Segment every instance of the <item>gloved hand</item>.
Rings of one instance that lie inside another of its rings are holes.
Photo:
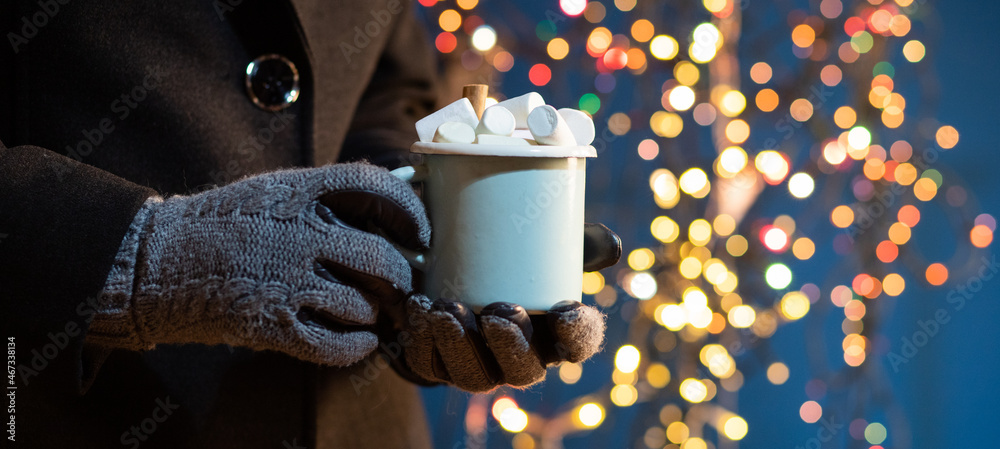
[[[240,345],[257,350],[275,350],[315,363],[344,366],[358,361],[376,349],[378,340],[374,330],[380,302],[349,280],[318,277],[321,264],[333,264],[386,281],[397,292],[411,291],[411,267],[388,240],[371,232],[376,228],[402,246],[416,250],[427,248],[431,231],[422,205],[409,186],[381,168],[365,164],[340,164],[321,168],[279,171],[260,175],[196,195],[147,201],[123,244],[103,295],[104,309],[98,313],[87,339],[99,344],[145,350],[161,343],[192,343]],[[339,217],[331,216],[328,206],[338,207]],[[356,222],[361,229],[347,225]]]
[[[484,310],[477,327],[475,316],[459,303],[441,301],[433,305],[425,296],[413,293],[411,268],[392,243],[414,250],[427,249],[431,231],[422,205],[408,184],[369,164],[342,164],[314,169],[280,171],[254,177],[198,195],[149,201],[137,217],[123,245],[102,296],[104,304],[87,337],[96,343],[145,350],[159,343],[235,344],[259,350],[276,350],[314,363],[343,366],[357,362],[378,348],[379,339],[401,343],[405,354],[394,361],[409,378],[425,382],[448,382],[471,391],[484,391],[503,383],[526,385],[542,379],[545,364],[563,360],[582,361],[599,349],[604,329],[603,316],[594,308],[575,303],[555,308],[548,314],[530,319],[517,305],[494,305]],[[591,269],[620,255],[620,245],[611,231],[588,227],[588,250]],[[591,245],[601,239],[614,245]]]

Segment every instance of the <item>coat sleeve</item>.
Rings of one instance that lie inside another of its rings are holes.
[[[155,192],[88,165],[38,147],[26,146],[7,148],[0,142],[0,307],[5,337],[14,337],[17,349],[16,361],[20,385],[42,384],[72,393],[79,391],[83,367],[81,361],[84,337],[94,312],[94,299],[103,286],[121,242],[143,201]]]
[[[414,6],[402,1],[403,6],[397,18],[398,22],[378,62],[374,73],[361,99],[345,140],[340,161],[366,159],[376,164],[392,168],[409,164],[409,146],[418,139],[413,123],[434,111],[437,96],[436,85],[436,66],[423,24],[414,15]]]

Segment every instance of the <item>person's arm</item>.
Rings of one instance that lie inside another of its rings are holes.
[[[347,161],[366,159],[377,165],[393,168],[408,164],[409,146],[418,139],[413,123],[434,111],[437,93],[435,80],[437,76],[430,44],[423,26],[415,17],[412,5],[403,2],[401,11],[393,17],[393,32],[380,58],[373,75],[360,101],[344,144],[340,160]]]
[[[94,311],[94,300],[103,287],[123,238],[143,202],[155,192],[98,169],[44,149],[31,146],[7,148],[0,142],[0,308],[6,337],[14,336],[17,347],[20,384],[24,385],[40,378],[46,379],[45,384],[76,393],[80,386],[83,343]],[[33,349],[45,359],[33,364]],[[49,343],[56,345],[57,351],[45,350]]]

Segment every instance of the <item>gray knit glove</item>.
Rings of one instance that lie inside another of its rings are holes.
[[[147,350],[161,343],[227,344],[281,352],[319,364],[345,366],[358,362],[380,347],[400,349],[389,355],[401,373],[418,382],[448,382],[470,391],[484,391],[501,384],[528,385],[543,378],[546,365],[563,360],[582,361],[600,349],[604,328],[603,316],[595,309],[576,303],[559,308],[531,322],[519,307],[503,304],[487,308],[479,319],[458,302],[440,301],[433,304],[424,296],[413,292],[412,270],[393,244],[415,250],[427,249],[431,232],[423,206],[409,185],[380,168],[365,164],[340,164],[321,168],[280,171],[252,177],[202,194],[149,199],[132,223],[106,284],[87,340],[105,346]]]

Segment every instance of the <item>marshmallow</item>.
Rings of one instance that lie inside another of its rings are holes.
[[[493,106],[484,110],[482,117],[478,124],[475,131],[477,135],[485,135],[510,136],[513,132],[515,128],[515,119],[512,113],[502,106]]]
[[[498,103],[498,105],[502,106],[509,110],[514,115],[516,122],[516,128],[527,128],[527,117],[534,109],[545,104],[541,95],[535,92],[529,92],[529,93],[516,97],[508,99]]]
[[[458,122],[445,122],[438,127],[433,138],[433,142],[442,143],[457,143],[470,144],[474,142],[476,138],[475,130],[466,123]]]
[[[495,135],[485,134],[479,134],[477,137],[477,144],[490,145],[519,146],[526,146],[530,145],[526,139],[515,137]]]
[[[532,139],[533,141],[534,137],[529,130],[525,128],[521,129],[522,128],[516,128],[510,136],[526,139]]]
[[[582,111],[570,108],[562,108],[557,111],[566,122],[574,135],[577,145],[582,146],[590,145],[594,141],[596,134],[595,127],[592,119],[589,115]]]
[[[577,142],[570,127],[554,107],[547,105],[543,105],[532,110],[527,119],[529,129],[537,142],[544,145],[569,146],[576,146]]]
[[[420,142],[428,142],[432,141],[438,128],[445,122],[459,122],[469,125],[469,127],[474,128],[478,125],[479,121],[471,102],[466,98],[462,98],[427,116],[417,121],[415,125],[419,138]]]

